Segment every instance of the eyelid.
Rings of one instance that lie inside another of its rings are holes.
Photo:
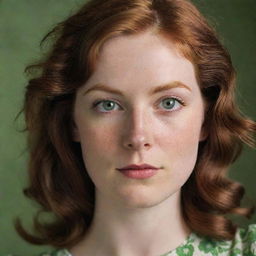
[[[95,108],[101,103],[105,101],[109,101],[113,102],[119,106],[120,107],[121,107],[119,102],[115,99],[107,98],[98,98],[100,99],[96,99],[92,104],[92,108],[94,109]],[[178,101],[182,106],[186,106],[186,105],[185,101],[181,98],[177,96],[173,95],[166,95],[164,96],[159,99],[155,105],[158,105],[161,101],[165,99],[172,98]],[[109,113],[113,111],[113,110],[111,111],[105,111],[107,112],[98,111],[101,113]],[[167,109],[167,112],[172,112],[172,110],[168,111]],[[173,111],[175,111],[174,109]]]
[[[92,104],[91,108],[97,112],[101,114],[110,114],[114,111],[113,110],[107,111],[101,111],[96,109],[99,104],[106,101],[110,101],[113,102],[121,108],[119,103],[115,99],[107,98],[99,98],[101,99],[96,99]]]
[[[177,96],[173,95],[166,95],[162,97],[158,100],[160,101],[165,99],[172,98],[176,99],[181,105],[185,106],[186,105],[185,101],[181,98]]]

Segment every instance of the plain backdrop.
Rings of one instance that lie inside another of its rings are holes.
[[[25,66],[41,57],[39,44],[44,35],[57,23],[77,10],[85,0],[0,0],[0,119],[0,219],[0,255],[6,255],[10,253],[22,256],[37,255],[41,252],[51,250],[51,247],[39,246],[32,246],[21,239],[16,233],[12,225],[13,219],[17,216],[21,216],[26,227],[31,227],[32,217],[38,206],[24,197],[21,190],[26,186],[27,172],[27,157],[25,141],[25,134],[18,131],[23,128],[23,115],[14,123],[15,117],[21,108],[27,79],[23,73]],[[238,74],[237,85],[237,100],[243,112],[252,119],[256,119],[256,38],[256,0],[194,0],[194,2],[215,26],[223,43],[229,50]],[[256,199],[256,154],[255,150],[245,147],[244,153],[229,171],[229,176],[245,186],[249,198]],[[251,223],[256,223],[255,214],[252,219],[236,218],[237,222],[244,226]],[[244,200],[243,204],[248,201]]]

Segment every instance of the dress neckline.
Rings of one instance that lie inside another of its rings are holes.
[[[172,250],[158,256],[171,256],[172,253],[176,252],[177,249],[181,249],[187,246],[193,239],[194,237],[195,239],[196,234],[193,232],[192,231],[180,245],[173,249]],[[65,256],[73,256],[69,251],[69,250],[65,248],[65,249],[62,250]],[[177,254],[172,254],[175,255]]]

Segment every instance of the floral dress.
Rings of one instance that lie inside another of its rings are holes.
[[[256,256],[256,224],[252,224],[245,228],[238,228],[234,239],[226,241],[219,241],[202,236],[199,235],[193,232],[189,235],[185,241],[175,249],[159,256],[241,256],[239,255],[248,256]],[[49,253],[43,253],[38,256],[72,256],[67,249],[59,249]]]

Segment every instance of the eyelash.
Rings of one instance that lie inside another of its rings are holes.
[[[93,102],[92,107],[93,109],[97,109],[96,108],[100,103],[105,102],[113,102],[118,105],[119,105],[115,100],[109,99],[98,99]],[[180,98],[176,96],[170,96],[166,97],[166,96],[162,98],[161,97],[160,102],[161,102],[166,99],[173,99],[177,101],[177,102],[183,106],[186,106],[185,102]],[[107,114],[115,110],[109,110],[111,111],[101,112],[103,111],[97,111],[101,113]],[[170,110],[166,112],[172,112],[177,110]]]

